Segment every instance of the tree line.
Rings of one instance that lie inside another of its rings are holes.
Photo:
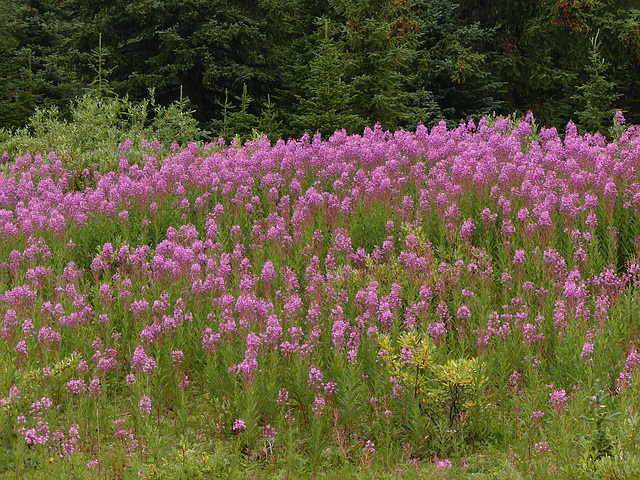
[[[24,126],[37,107],[55,106],[63,117],[83,95],[125,98],[133,102],[151,102],[150,117],[170,105],[178,105],[197,120],[202,138],[247,137],[259,130],[274,138],[300,137],[304,132],[328,134],[341,127],[355,133],[378,122],[386,129],[413,129],[419,121],[429,126],[443,119],[451,126],[469,118],[493,114],[523,114],[531,110],[539,123],[561,129],[572,119],[584,132],[609,129],[615,109],[621,109],[630,123],[640,123],[640,2],[627,0],[106,0],[6,0],[0,3],[0,102],[0,126],[10,130]]]

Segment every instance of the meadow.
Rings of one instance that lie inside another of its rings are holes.
[[[427,130],[386,132],[378,126],[357,136],[338,131],[325,141],[319,135],[274,143],[260,135],[241,146],[237,141],[167,146],[143,137],[120,141],[111,164],[83,163],[61,150],[2,155],[0,172],[0,478],[146,479],[257,478],[619,479],[640,477],[640,332],[639,307],[640,265],[640,127],[627,125],[619,112],[610,136],[579,134],[572,123],[562,134],[535,124],[533,117],[484,119],[448,129],[444,123]]]

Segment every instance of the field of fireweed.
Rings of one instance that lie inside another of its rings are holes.
[[[298,478],[302,477],[483,478],[631,478],[640,474],[640,319],[640,263],[640,127],[626,127],[619,113],[613,138],[578,134],[571,123],[563,139],[554,129],[538,129],[530,116],[517,122],[502,118],[457,127],[390,133],[377,128],[355,137],[338,132],[326,141],[308,137],[270,145],[265,136],[239,147],[235,142],[173,148],[167,158],[155,158],[158,143],[144,144],[146,155],[135,163],[126,159],[131,141],[121,143],[118,171],[67,170],[63,152],[4,157],[0,179],[0,409],[0,468],[5,478]]]

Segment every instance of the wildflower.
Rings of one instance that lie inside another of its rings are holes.
[[[314,405],[312,409],[315,414],[319,416],[322,415],[323,411],[325,407],[325,401],[324,397],[320,395],[316,395],[314,402]]]
[[[555,390],[549,394],[550,399],[549,403],[556,412],[561,415],[563,411],[568,411],[565,405],[568,399],[566,393],[564,389],[558,389],[560,390]]]
[[[540,411],[534,411],[533,413],[532,411],[531,417],[532,419],[539,420],[543,418],[544,416],[544,412]]]
[[[278,393],[277,403],[284,406],[284,405],[288,405],[288,401],[289,395],[288,391],[285,389],[280,389]]]
[[[246,429],[246,426],[244,421],[242,417],[239,417],[235,422],[232,428],[234,431],[237,430],[242,430]]]
[[[435,466],[436,470],[441,471],[443,471],[448,470],[452,468],[452,464],[450,460],[446,459],[439,459],[436,464]]]
[[[149,396],[145,394],[143,394],[141,399],[140,402],[140,412],[142,417],[144,418],[146,413],[146,415],[150,415],[151,413],[151,400]]]
[[[375,453],[376,451],[374,442],[370,440],[367,440],[364,445],[362,449],[363,452],[371,454]]]
[[[267,424],[264,428],[264,437],[269,440],[274,440],[277,434],[275,427],[273,427],[269,424]]]
[[[593,364],[593,359],[590,357],[593,353],[594,349],[594,345],[592,342],[586,341],[583,346],[582,352],[580,356],[587,364]]]
[[[540,441],[534,445],[537,454],[545,454],[550,452],[552,450],[550,450],[548,442],[544,441]]]
[[[182,351],[178,350],[172,352],[172,363],[173,367],[177,369],[181,364],[184,360],[184,355]]]

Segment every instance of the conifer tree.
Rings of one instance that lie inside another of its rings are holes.
[[[420,31],[417,58],[412,66],[414,73],[410,80],[418,92],[422,92],[422,106],[430,113],[424,123],[433,124],[444,118],[452,127],[461,120],[501,111],[500,91],[504,83],[491,69],[492,58],[486,47],[492,40],[491,32],[484,28],[477,22],[465,22],[460,19],[459,5],[449,0],[418,1],[415,7]]]
[[[353,112],[360,117],[369,125],[380,122],[383,128],[392,130],[414,122],[416,112],[411,106],[413,99],[411,94],[404,88],[407,81],[406,65],[416,54],[417,36],[419,29],[412,8],[415,0],[397,0],[393,2],[386,0],[330,0],[334,10],[343,20],[342,28],[345,40],[345,55],[347,63],[347,82],[353,91]]]
[[[258,130],[266,135],[272,141],[280,137],[282,121],[280,120],[274,104],[271,100],[270,94],[267,97],[267,101],[263,106],[258,123]]]
[[[598,31],[591,39],[591,50],[589,54],[589,61],[586,67],[589,80],[577,88],[580,93],[576,97],[582,109],[576,112],[580,125],[583,130],[594,132],[599,131],[604,134],[610,125],[611,121],[615,114],[615,102],[620,95],[616,92],[616,83],[607,79],[607,72],[609,65],[601,55],[599,51],[601,44]]]
[[[258,125],[258,119],[254,114],[250,113],[249,108],[254,99],[249,96],[246,83],[243,87],[242,95],[235,98],[240,102],[239,109],[228,114],[228,128],[231,135],[239,137],[241,141],[245,141],[249,139]]]
[[[360,132],[364,125],[364,120],[351,111],[355,96],[351,86],[346,84],[343,79],[345,72],[345,64],[341,51],[344,47],[343,42],[335,40],[330,32],[328,19],[324,18],[319,20],[317,32],[321,32],[322,38],[309,65],[304,91],[309,93],[307,97],[297,96],[300,103],[300,114],[295,117],[294,124],[302,130],[312,134],[318,131],[325,137],[333,134],[336,130],[344,128],[350,133]]]

